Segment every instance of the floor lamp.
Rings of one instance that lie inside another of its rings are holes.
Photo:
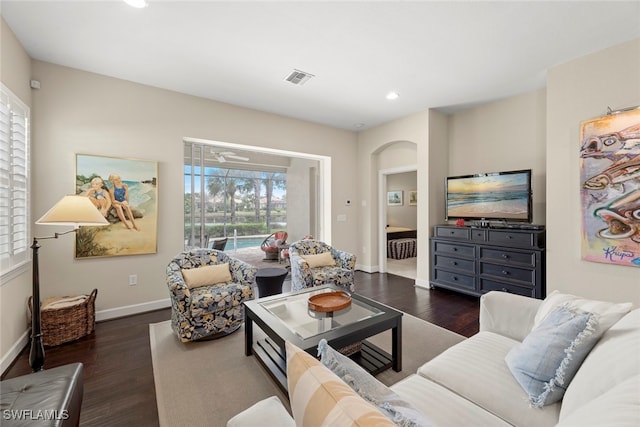
[[[73,226],[73,229],[60,233],[56,233],[52,236],[33,238],[32,251],[32,320],[31,343],[29,362],[33,372],[42,370],[44,363],[44,348],[42,340],[41,325],[39,270],[38,253],[40,246],[37,241],[47,239],[56,239],[60,236],[77,231],[80,226],[99,226],[108,225],[109,223],[96,207],[92,204],[88,197],[73,195],[66,195],[35,223],[41,225],[50,225]]]

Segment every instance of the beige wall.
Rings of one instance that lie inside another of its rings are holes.
[[[27,342],[27,326],[26,302],[31,293],[31,284],[30,263],[13,275],[1,279],[0,288],[0,372],[4,371]],[[31,62],[28,56],[5,21],[0,16],[0,78],[3,84],[27,105],[31,107],[31,90],[29,85],[31,72]]]
[[[580,131],[581,121],[600,116],[607,112],[607,107],[614,109],[640,105],[640,38],[550,69],[548,73],[547,100],[547,280],[548,291],[556,290],[615,301],[631,301],[640,306],[640,268],[618,266],[582,261],[580,251],[581,236],[580,173],[579,167]],[[640,256],[639,244],[636,256]]]
[[[533,223],[545,224],[545,207],[546,193],[545,184],[546,166],[545,162],[546,154],[546,119],[545,112],[546,97],[545,90],[538,90],[491,103],[451,115],[449,119],[449,175],[457,175],[525,169],[532,169],[533,175],[532,185],[533,189]]]
[[[379,204],[385,201],[380,199],[378,181],[379,164],[383,164],[385,168],[390,164],[378,159],[387,148],[398,142],[416,144],[416,157],[410,162],[417,167],[417,189],[419,196],[419,208],[417,212],[418,238],[418,266],[416,283],[424,286],[428,285],[428,231],[430,227],[428,223],[429,201],[427,197],[421,199],[420,194],[428,194],[429,154],[429,112],[425,111],[396,120],[368,130],[360,132],[358,139],[358,160],[360,203],[362,207],[362,214],[360,218],[360,243],[362,247],[362,256],[359,263],[365,271],[379,271],[379,242],[381,234]],[[410,166],[408,159],[405,166],[394,163],[394,167]]]
[[[356,142],[354,133],[246,109],[37,61],[33,68],[34,77],[41,81],[42,88],[33,95],[37,112],[33,121],[39,135],[33,141],[34,199],[33,212],[35,218],[43,213],[64,194],[74,191],[75,154],[79,153],[155,160],[159,162],[158,195],[159,207],[158,254],[78,260],[73,259],[73,238],[46,242],[41,251],[41,270],[48,283],[43,283],[43,296],[89,291],[98,287],[97,311],[167,299],[168,295],[164,281],[166,264],[183,247],[183,202],[182,138],[186,136],[331,156],[333,160],[332,182],[340,184],[332,190],[333,206],[339,205],[338,201],[355,195],[356,185],[351,177],[356,153]],[[332,239],[335,244],[349,251],[356,251],[356,218],[352,216],[345,222],[334,222]],[[138,274],[138,286],[128,286],[129,274]],[[46,233],[45,227],[35,226],[36,232]]]
[[[444,191],[444,179],[448,175],[449,155],[449,116],[439,112],[432,110],[429,113],[430,128],[429,126],[429,154],[430,164],[428,174],[419,179],[428,179],[428,198],[433,202],[429,203],[428,222],[431,226],[439,224],[443,224],[445,216],[443,201],[445,196]],[[419,194],[418,203],[419,209],[422,209],[422,200],[424,196]],[[431,235],[431,227],[430,229],[421,234],[426,238]]]
[[[311,219],[315,213],[311,208],[313,205],[313,193],[309,190],[313,183],[315,174],[318,169],[318,162],[313,160],[293,158],[287,172],[287,222],[288,242],[293,242],[308,234],[316,235]],[[295,211],[291,208],[295,206]]]

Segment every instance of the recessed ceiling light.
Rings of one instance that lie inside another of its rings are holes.
[[[399,96],[400,95],[396,92],[390,92],[386,95],[386,99],[389,100],[394,100],[398,98]]]
[[[147,2],[144,0],[122,0],[126,3],[131,6],[135,8],[144,8],[148,6]]]
[[[353,125],[355,126],[354,127],[357,129],[363,128],[366,125],[363,123],[357,123]]]

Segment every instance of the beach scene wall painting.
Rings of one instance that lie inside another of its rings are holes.
[[[580,190],[582,213],[582,236],[581,249],[582,259],[587,261],[635,267],[640,267],[640,110],[635,109],[611,114],[582,122],[580,138]]]
[[[88,258],[148,254],[157,253],[157,221],[158,207],[157,198],[158,190],[157,185],[158,165],[156,161],[76,154],[76,185],[75,194],[86,196],[108,221],[110,225],[101,227],[81,227],[76,236],[75,257],[79,259]]]

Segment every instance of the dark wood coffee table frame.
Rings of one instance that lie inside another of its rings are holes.
[[[402,368],[402,312],[355,293],[351,294],[352,298],[383,311],[381,314],[304,339],[290,330],[283,322],[259,304],[262,302],[282,298],[286,296],[325,288],[338,289],[329,285],[316,288],[244,302],[245,308],[245,356],[254,355],[285,393],[287,393],[285,341],[289,341],[315,357],[317,353],[317,345],[324,337],[332,347],[339,349],[362,341],[362,349],[350,357],[374,375],[390,367],[399,372]],[[392,350],[391,354],[364,340],[388,329],[392,330]],[[253,326],[254,322],[265,334],[267,338],[253,342]]]

